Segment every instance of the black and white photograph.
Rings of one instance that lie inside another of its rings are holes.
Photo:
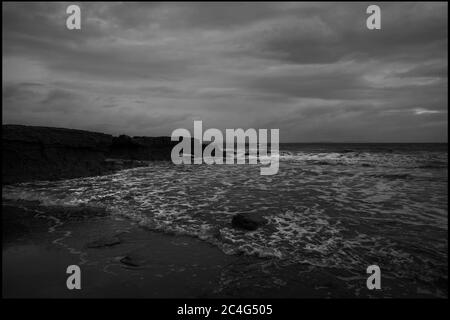
[[[271,299],[448,299],[448,2],[13,2],[2,2],[2,297],[9,299],[36,298],[57,299],[187,299],[169,313],[202,319],[216,314],[266,316],[278,312]],[[222,308],[195,305],[197,300],[233,299],[233,304],[224,303]],[[269,299],[259,303],[245,304],[245,300]]]

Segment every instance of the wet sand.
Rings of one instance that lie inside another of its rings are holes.
[[[41,207],[37,203],[3,203],[2,210],[3,233],[2,264],[2,293],[4,298],[333,298],[394,297],[400,294],[404,297],[430,297],[415,291],[415,285],[396,287],[396,281],[386,280],[382,283],[394,289],[389,291],[369,292],[365,287],[366,275],[362,272],[358,292],[346,289],[345,280],[346,274],[341,271],[327,268],[313,268],[308,265],[284,265],[276,259],[265,259],[241,255],[227,255],[211,244],[193,237],[155,232],[144,228],[129,220],[113,216],[98,208]],[[66,286],[66,267],[76,264],[81,268],[81,290],[68,290]]]
[[[278,270],[271,259],[263,259],[246,256],[227,255],[211,244],[189,236],[173,235],[148,230],[127,219],[114,217],[101,210],[89,208],[57,208],[43,207],[36,204],[20,202],[13,204],[3,204],[2,292],[4,298],[215,298],[328,297],[330,289],[342,296],[346,295],[332,277],[318,273],[314,276],[308,275],[305,280],[297,277],[298,270]],[[81,267],[81,290],[67,290],[66,283],[68,266],[74,264]],[[275,274],[277,270],[283,274],[284,280],[269,275]]]
[[[2,251],[3,283],[3,298],[75,298],[167,298],[182,297],[189,298],[214,297],[222,268],[234,261],[236,257],[226,255],[211,245],[191,237],[169,235],[146,230],[127,220],[116,219],[101,213],[90,217],[73,212],[60,214],[38,211],[3,205],[3,247]],[[73,264],[81,267],[81,290],[68,290],[66,286],[66,267]]]

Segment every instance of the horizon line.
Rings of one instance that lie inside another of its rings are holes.
[[[390,142],[382,141],[294,141],[296,142],[288,141],[280,141],[279,144],[341,144],[401,144],[448,144],[448,141],[443,142],[429,141],[422,142],[412,141],[403,141],[405,142],[397,141]],[[30,125],[7,123],[2,123],[2,126],[13,126],[36,127],[50,128],[61,129],[65,129],[83,131],[97,133],[101,133],[105,134],[104,132],[96,131],[91,131],[86,129],[82,129],[63,127],[56,126],[36,125]],[[156,135],[152,136],[132,135],[122,133],[116,134],[116,136],[125,135],[132,137],[171,137],[171,135]],[[210,143],[209,141],[205,143]]]

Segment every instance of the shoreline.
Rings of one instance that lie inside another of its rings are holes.
[[[388,291],[370,291],[365,289],[366,275],[362,273],[356,289],[347,287],[345,278],[349,276],[345,271],[308,265],[284,265],[280,260],[243,255],[227,255],[212,244],[191,236],[170,234],[149,230],[128,219],[112,215],[103,209],[82,206],[78,207],[52,207],[42,206],[37,202],[22,201],[8,202],[3,201],[2,208],[3,236],[2,259],[2,293],[4,298],[294,298],[384,298],[388,297],[419,298],[431,298],[427,293],[414,292],[414,287],[397,286],[395,279],[385,279],[383,285]],[[67,290],[67,266],[76,264],[81,268],[81,290]]]
[[[226,265],[235,261],[236,257],[225,255],[217,248],[198,239],[186,236],[174,236],[147,230],[128,220],[116,218],[101,212],[90,217],[71,212],[59,215],[48,215],[37,209],[25,209],[9,205],[3,205],[3,243],[2,254],[3,280],[2,293],[5,298],[194,298],[214,297],[220,276],[220,272]],[[73,264],[81,267],[81,290],[67,290],[66,285],[66,267]]]
[[[350,297],[349,292],[339,289],[339,284],[325,273],[316,275],[311,280],[297,279],[297,271],[289,273],[295,278],[288,279],[270,278],[264,268],[278,269],[273,260],[243,255],[227,255],[218,248],[202,240],[189,236],[168,234],[149,230],[125,218],[115,217],[100,209],[84,208],[43,207],[36,203],[19,202],[2,204],[3,239],[2,256],[3,279],[2,292],[4,298],[276,298],[280,297],[291,298],[330,297],[331,288],[336,296]],[[81,290],[68,290],[66,286],[66,267],[75,264],[81,268]]]

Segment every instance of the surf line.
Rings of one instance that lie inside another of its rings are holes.
[[[246,139],[248,139],[248,164],[257,164],[259,159],[260,164],[267,165],[260,168],[260,175],[273,175],[277,173],[279,168],[279,129],[270,129],[270,156],[267,152],[269,143],[268,141],[268,129],[257,129],[250,128],[245,131],[241,128],[237,129],[225,129],[225,140],[221,130],[213,128],[207,129],[204,133],[202,121],[194,121],[194,133],[193,140],[189,130],[182,128],[175,129],[172,133],[171,138],[172,141],[179,141],[179,143],[173,147],[171,154],[171,159],[174,164],[192,164],[192,156],[191,149],[193,144],[194,151],[193,164],[224,164],[224,143],[225,141],[226,151],[225,164],[235,164],[235,159],[237,164],[246,164]],[[210,142],[204,148],[203,141]]]

